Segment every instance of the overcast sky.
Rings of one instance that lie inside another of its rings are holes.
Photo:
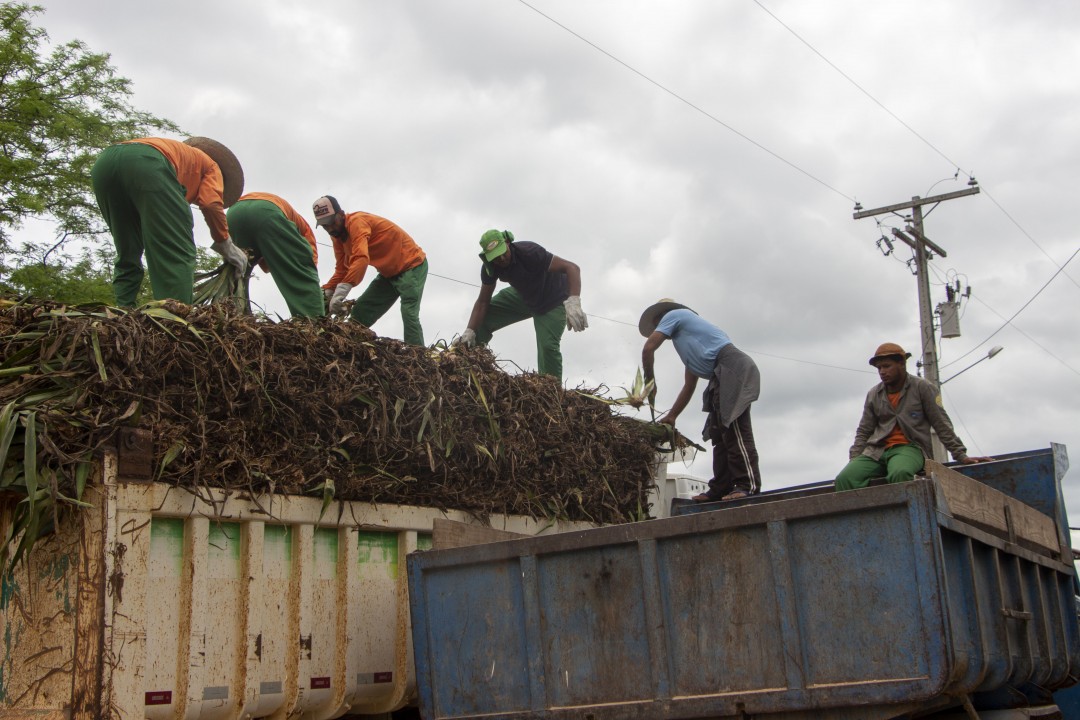
[[[940,341],[941,377],[949,378],[1001,344],[1005,351],[943,386],[945,405],[970,453],[984,456],[1067,444],[1077,466],[1065,479],[1074,525],[1080,523],[1080,260],[1066,265],[1079,248],[1075,173],[1080,166],[1080,109],[1076,81],[1080,58],[1080,4],[1063,0],[1031,3],[984,0],[677,1],[485,0],[142,2],[111,0],[46,0],[39,21],[57,42],[80,38],[134,82],[134,105],[229,145],[245,166],[246,190],[279,193],[305,215],[319,194],[335,194],[347,211],[365,210],[398,222],[427,252],[431,268],[421,315],[428,343],[462,331],[478,289],[478,237],[488,228],[507,229],[581,265],[588,331],[563,337],[566,386],[606,386],[619,396],[640,364],[639,314],[660,297],[674,297],[726,331],[760,366],[763,390],[752,415],[766,489],[832,478],[845,463],[866,392],[877,380],[866,360],[880,342],[893,340],[920,357],[917,287],[904,244],[886,258],[875,243],[905,218],[852,219],[856,199],[867,209],[965,189],[973,173],[983,192],[926,208],[925,234],[948,253],[931,261],[933,304],[945,301],[944,283],[957,281],[972,294],[962,305],[961,337]],[[500,357],[530,370],[536,362],[531,323],[497,333],[492,346]],[[669,407],[682,383],[682,366],[669,343],[658,352],[659,406]],[[270,313],[288,314],[272,280],[257,271],[252,295]],[[697,439],[704,418],[696,398],[678,422],[681,431]],[[319,229],[321,279],[334,269],[328,236]],[[374,327],[383,335],[402,337],[397,307]],[[689,471],[708,478],[708,455],[698,458]],[[210,234],[199,220],[195,240],[208,246]]]

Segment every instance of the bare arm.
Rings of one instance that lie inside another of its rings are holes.
[[[684,384],[669,412],[659,421],[674,426],[677,417],[685,409],[694,393],[698,382],[698,377],[692,373],[689,369],[685,369]]]
[[[495,287],[495,284],[482,284],[479,295],[474,303],[470,316],[467,327],[475,332],[482,324],[486,316]]]
[[[654,356],[656,349],[660,347],[668,338],[664,333],[654,331],[646,340],[642,352],[642,365],[645,381],[655,380],[654,371]]]
[[[570,296],[580,296],[581,290],[581,277],[579,265],[554,255],[549,266],[548,272],[562,272],[566,274],[568,282],[568,292]]]
[[[685,409],[697,386],[698,378],[687,369],[684,378],[684,384],[670,410],[660,421],[674,426],[677,417]],[[655,384],[654,361],[655,352],[669,337],[662,332],[654,331],[646,340],[642,353],[642,367],[646,382],[652,380]],[[655,402],[655,386],[653,391],[650,395],[650,403]]]

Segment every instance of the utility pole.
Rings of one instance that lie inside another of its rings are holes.
[[[974,179],[968,181],[969,189],[923,198],[915,195],[911,201],[863,211],[861,204],[856,204],[853,219],[857,220],[907,209],[912,209],[908,227],[903,231],[894,228],[891,233],[914,250],[922,343],[920,364],[923,370],[925,379],[940,390],[933,310],[931,304],[928,261],[935,253],[943,258],[947,256],[945,251],[926,237],[923,225],[923,206],[934,205],[944,201],[977,194],[981,191]],[[943,462],[948,458],[935,432],[933,438],[933,459]]]

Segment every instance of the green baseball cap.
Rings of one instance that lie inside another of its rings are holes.
[[[480,240],[480,244],[482,248],[482,256],[486,261],[490,261],[506,252],[508,248],[507,241],[512,240],[513,235],[507,231],[503,231],[492,229],[484,232]]]

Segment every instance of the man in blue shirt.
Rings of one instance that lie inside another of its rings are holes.
[[[472,310],[467,328],[454,342],[469,346],[488,343],[496,330],[532,317],[536,336],[539,372],[562,379],[561,338],[565,328],[580,332],[589,326],[580,302],[581,280],[579,266],[554,255],[538,244],[526,241],[516,241],[510,231],[487,230],[481,238],[481,290]],[[493,291],[499,280],[510,285],[497,293]]]
[[[696,388],[699,378],[709,380],[703,396],[703,409],[708,415],[703,434],[713,443],[713,474],[708,492],[695,497],[695,501],[735,500],[760,492],[761,485],[758,456],[751,426],[750,404],[759,397],[760,379],[758,370],[752,359],[734,346],[725,332],[702,319],[691,309],[670,299],[662,299],[645,310],[639,321],[639,331],[646,341],[641,355],[645,381],[654,380],[654,353],[666,340],[671,339],[685,367],[684,384],[670,410],[659,422],[675,425],[676,419],[688,404]],[[655,400],[655,388],[649,400]]]

